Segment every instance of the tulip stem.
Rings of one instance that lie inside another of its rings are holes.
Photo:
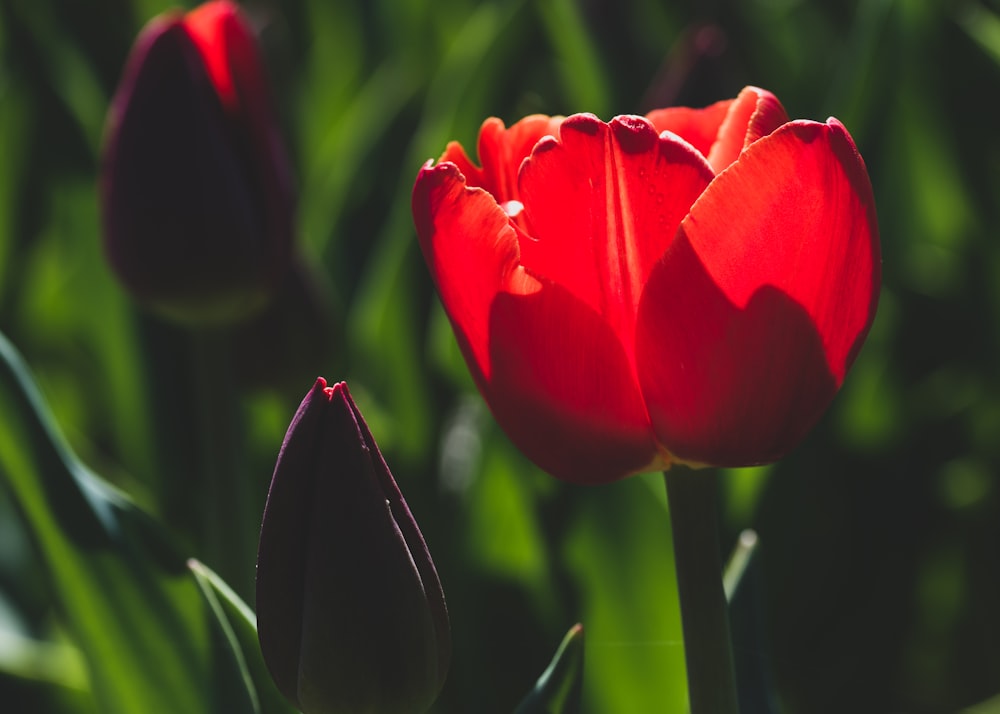
[[[227,329],[193,331],[191,337],[194,365],[194,383],[197,415],[194,424],[198,429],[199,449],[201,532],[207,562],[242,596],[247,597],[252,590],[256,545],[255,530],[259,520],[251,500],[253,482],[248,480],[244,468],[240,408],[241,397],[232,373],[230,337],[228,330]]]
[[[738,714],[738,702],[725,591],[723,587],[720,550],[716,516],[716,474],[710,471],[695,473],[687,469],[676,467],[664,472],[669,505],[684,641],[690,709],[691,714]]]

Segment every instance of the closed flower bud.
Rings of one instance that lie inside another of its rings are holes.
[[[226,0],[216,0],[185,14],[174,12],[155,17],[141,32],[129,57],[108,116],[102,167],[101,194],[106,255],[115,273],[136,299],[166,316],[191,324],[237,320],[261,306],[279,283],[291,259],[293,233],[293,193],[289,162],[279,135],[259,53],[251,29],[236,5]]]
[[[306,714],[420,714],[428,710],[443,685],[450,658],[450,629],[442,588],[425,541],[344,382],[329,388],[321,377],[304,399],[292,421],[279,454],[264,513],[259,546],[256,595],[259,637],[264,659],[279,689]]]

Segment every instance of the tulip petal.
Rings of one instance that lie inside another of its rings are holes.
[[[654,429],[662,444],[677,458],[697,463],[735,466],[771,462],[787,452],[818,419],[838,389],[874,318],[880,279],[880,260],[873,196],[862,161],[844,127],[832,118],[827,124],[793,121],[749,146],[728,170],[718,176],[692,208],[672,246],[652,272],[640,305],[636,334],[638,375]]]
[[[267,75],[251,28],[240,7],[229,0],[214,0],[198,7],[183,17],[183,24],[204,59],[205,67],[223,105],[236,123],[230,128],[238,136],[243,156],[253,162],[244,169],[252,173],[254,180],[250,186],[259,192],[253,199],[267,211],[263,217],[269,234],[286,236],[287,240],[273,244],[272,249],[291,245],[292,233],[289,218],[293,213],[294,193],[292,170],[279,133],[266,80]],[[268,258],[272,263],[283,264],[287,262],[291,251],[273,251]]]
[[[601,317],[559,286],[546,282],[539,291],[526,295],[498,294],[490,312],[490,357],[493,367],[492,378],[482,391],[497,420],[516,445],[534,462],[557,478],[577,483],[607,482],[648,468],[658,457],[642,400],[625,347]]]
[[[449,163],[432,166],[428,162],[418,176],[413,195],[413,214],[423,252],[471,373],[497,420],[521,450],[552,474],[569,481],[610,480],[642,468],[656,456],[649,425],[630,361],[621,341],[600,316],[561,287],[534,279],[519,264],[518,232],[493,198],[483,190],[467,188],[457,167]]]
[[[755,87],[745,87],[729,106],[727,114],[720,127],[718,135],[707,157],[715,172],[719,173],[735,161],[744,149],[758,139],[769,134],[782,125],[788,122],[788,116],[780,102],[771,92]]]
[[[237,26],[237,8],[226,0],[217,0],[202,5],[184,16],[183,24],[202,56],[206,70],[223,104],[234,114],[240,114],[240,100],[236,87],[238,72],[234,73],[231,60],[234,54],[252,63],[248,66],[239,67],[239,71],[261,76],[261,69],[254,53],[245,51]]]
[[[453,163],[443,163],[435,166],[428,162],[419,173],[412,196],[412,209],[422,251],[473,377],[481,389],[491,378],[489,347],[489,313],[493,300],[500,290],[524,276],[519,266],[519,250],[515,229],[492,196],[482,189],[466,187],[464,176]]]
[[[360,411],[351,397],[346,384],[342,384],[343,399],[351,411],[374,464],[376,477],[381,488],[381,496],[386,502],[409,552],[413,557],[414,565],[423,588],[424,598],[429,609],[437,643],[433,659],[437,662],[436,678],[442,685],[450,665],[451,653],[450,623],[443,589],[429,549],[417,523],[399,489]]]
[[[382,485],[393,480],[366,428],[362,429],[345,385],[338,384],[328,390],[330,401],[317,446],[326,469],[318,472],[312,493],[302,606],[303,627],[299,660],[298,699],[304,712],[370,712],[380,714],[428,710],[445,678],[440,668],[437,624],[429,611],[424,582],[400,527],[399,518],[412,520],[408,510],[402,512],[395,483],[390,494],[383,491]]]
[[[739,157],[742,150],[758,139],[769,134],[788,121],[788,116],[780,102],[771,92],[755,87],[745,87],[736,99],[721,101],[701,109],[682,107],[672,107],[655,110],[646,115],[658,132],[669,131],[682,137],[707,158],[715,173],[719,173]]]
[[[263,519],[257,565],[256,609],[258,616],[258,635],[266,664],[278,688],[289,700],[298,705],[298,671],[302,632],[301,604],[304,597],[304,582],[301,576],[305,569],[309,519],[317,470],[314,465],[316,444],[320,443],[322,417],[327,407],[326,382],[321,377],[303,400],[290,425],[278,456],[275,472],[281,472],[282,478],[272,480]]]
[[[708,156],[718,136],[719,130],[728,113],[730,106],[734,100],[724,100],[703,108],[671,107],[650,111],[646,117],[653,125],[658,133],[666,131],[676,134],[688,142],[704,156]]]
[[[560,285],[606,320],[631,357],[636,308],[649,271],[670,243],[681,220],[713,176],[703,157],[685,142],[672,135],[658,136],[652,125],[643,117],[618,117],[607,125],[591,115],[577,115],[567,118],[560,127],[560,138],[541,141],[522,168],[520,182],[526,228],[531,238],[521,242],[522,263],[531,274]]]
[[[477,167],[468,156],[460,143],[456,141],[450,141],[447,145],[445,151],[438,160],[439,165],[445,162],[454,164],[465,179],[466,185],[470,187],[478,187],[486,189],[486,181],[484,169]],[[486,120],[490,122],[495,120]]]
[[[534,146],[545,136],[555,136],[563,118],[544,115],[531,115],[520,120],[508,129],[500,119],[494,117],[486,120],[480,130],[477,149],[482,168],[475,166],[458,142],[450,142],[438,163],[450,162],[455,164],[465,177],[468,187],[479,187],[489,192],[499,204],[520,200],[517,181],[521,164],[530,154]]]

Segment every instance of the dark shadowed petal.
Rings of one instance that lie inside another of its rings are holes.
[[[637,335],[640,378],[652,423],[659,439],[676,459],[694,465],[743,466],[772,462],[786,453],[811,429],[839,387],[829,370],[817,330],[803,309],[774,287],[762,287],[742,310],[733,305],[716,286],[682,234],[657,273],[644,301]],[[658,326],[651,317],[659,309],[664,310]]]
[[[639,378],[656,435],[671,453],[683,460],[719,465],[743,465],[773,461],[792,448],[822,413],[838,389],[874,318],[880,280],[880,260],[873,196],[864,166],[847,132],[835,119],[826,123],[792,122],[748,147],[739,160],[713,182],[685,220],[673,245],[652,273],[640,306],[636,340]]]
[[[314,466],[316,451],[322,442],[322,422],[329,405],[325,379],[320,378],[303,400],[292,420],[279,453],[274,472],[282,477],[272,479],[263,518],[257,568],[256,608],[258,615],[258,633],[264,658],[272,677],[280,690],[289,700],[298,704],[298,673],[302,631],[303,574],[305,566],[309,533],[309,520],[318,470]]]
[[[449,641],[441,588],[421,536],[417,551],[411,551],[404,532],[420,535],[367,429],[363,429],[344,384],[331,387],[329,411],[321,427],[316,482],[312,493],[302,606],[303,621],[298,684],[299,701],[306,713],[370,712],[374,714],[417,713],[429,709],[445,679],[451,644],[442,653],[438,644]],[[429,605],[428,590],[441,610],[437,618]],[[417,560],[428,560],[419,568]]]
[[[291,165],[280,134],[267,81],[267,74],[251,27],[239,6],[227,0],[216,0],[201,5],[184,17],[184,25],[198,48],[220,99],[233,119],[233,140],[242,145],[239,150],[247,171],[252,177],[252,187],[257,191],[267,232],[272,238],[262,248],[270,253],[264,259],[279,266],[288,263],[293,238],[294,184]]]
[[[402,537],[411,555],[422,584],[424,597],[427,603],[436,638],[435,656],[437,661],[436,675],[442,684],[450,664],[451,654],[450,625],[444,593],[432,558],[418,525],[400,491],[360,411],[350,396],[347,385],[343,384],[342,398],[351,410],[372,459],[382,498],[386,501]]]
[[[539,291],[526,295],[499,294],[490,312],[490,354],[494,374],[482,391],[497,420],[518,447],[541,468],[560,479],[577,483],[607,482],[650,467],[658,457],[645,410],[627,353],[606,322],[596,313],[560,286],[545,282]]]

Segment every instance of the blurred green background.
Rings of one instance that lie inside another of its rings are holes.
[[[281,439],[294,409],[317,375],[348,381],[434,553],[451,611],[456,658],[436,712],[508,712],[534,683],[569,626],[582,620],[587,630],[585,712],[607,714],[685,711],[683,658],[662,479],[653,474],[598,488],[568,487],[540,473],[506,441],[472,386],[423,264],[410,218],[409,195],[417,170],[453,138],[472,148],[481,120],[496,114],[509,124],[528,113],[640,113],[669,104],[705,105],[755,83],[776,93],[792,117],[843,120],[867,161],[876,196],[884,254],[884,285],[877,323],[841,394],[818,428],[795,452],[774,467],[722,473],[724,544],[748,526],[759,530],[761,547],[734,609],[735,648],[745,695],[744,712],[1000,712],[984,702],[1000,692],[1000,239],[1000,130],[1000,3],[950,0],[537,0],[288,0],[244,4],[259,32],[299,183],[300,245],[310,290],[289,291],[278,305],[288,313],[241,329],[227,369],[239,386],[245,494],[259,513]],[[185,549],[185,519],[200,507],[192,482],[189,396],[183,394],[188,336],[133,307],[102,262],[96,185],[104,116],[132,40],[144,21],[171,5],[157,0],[0,0],[0,328],[24,354],[67,439],[88,465],[124,490],[168,527]],[[94,712],[85,665],[60,619],[29,532],[0,489],[0,709],[6,712]],[[233,553],[238,590],[249,591],[253,552]]]

